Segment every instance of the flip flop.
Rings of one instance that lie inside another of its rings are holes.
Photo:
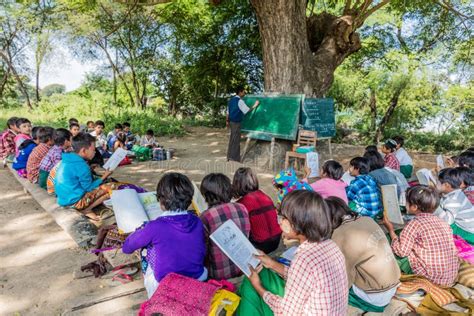
[[[101,278],[106,279],[113,279],[114,276],[118,274],[125,274],[129,276],[131,276],[138,272],[138,268],[121,265],[114,268],[113,270],[106,274],[101,277]]]
[[[130,276],[124,273],[117,273],[112,279],[107,281],[107,284],[112,287],[119,286],[125,284],[127,284],[134,281],[133,277]]]

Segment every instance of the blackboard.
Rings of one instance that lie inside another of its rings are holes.
[[[305,98],[304,101],[301,112],[300,124],[301,124],[303,129],[308,130],[317,131],[317,138],[328,137],[334,137],[336,133],[334,102],[332,98],[319,99],[315,98]]]
[[[249,107],[253,106],[256,100],[260,100],[260,105],[245,116],[242,122],[241,130],[248,133],[247,136],[254,139],[269,140],[273,138],[291,140],[296,140],[299,122],[301,105],[304,99],[304,95],[248,95],[242,99]]]

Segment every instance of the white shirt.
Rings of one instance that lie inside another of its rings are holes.
[[[413,163],[412,159],[408,154],[406,150],[402,147],[395,151],[396,158],[399,160],[401,166],[409,165],[413,165]]]
[[[239,98],[238,105],[239,110],[245,115],[246,114],[250,111],[250,109],[241,98],[237,95],[235,96]],[[227,107],[227,114],[229,113],[229,109]]]

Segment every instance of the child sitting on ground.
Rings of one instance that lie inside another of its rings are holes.
[[[470,202],[474,205],[474,170],[473,168],[463,167],[457,167],[456,169],[458,170],[462,183],[461,187],[464,193]]]
[[[123,131],[126,135],[126,146],[127,150],[131,150],[134,144],[135,145],[137,142],[137,136],[133,134],[131,130],[131,126],[129,122],[125,122],[121,125],[123,125]]]
[[[28,139],[21,143],[20,147],[18,149],[18,154],[15,158],[14,162],[12,166],[17,172],[19,176],[25,178],[27,177],[27,173],[26,169],[29,156],[33,150],[39,143],[38,138],[39,134],[43,134],[45,130],[41,127],[37,127],[32,128],[31,132],[33,139]]]
[[[40,130],[38,134],[38,139],[39,143],[32,151],[28,159],[26,168],[28,180],[32,183],[37,183],[39,175],[39,167],[43,159],[48,153],[54,143],[53,139],[55,130],[51,127],[44,127],[44,133]]]
[[[217,173],[211,173],[204,177],[200,186],[200,190],[208,205],[209,209],[203,212],[200,217],[204,225],[207,244],[207,258],[206,262],[210,278],[219,280],[224,279],[228,279],[240,276],[242,273],[238,267],[222,252],[218,246],[209,240],[209,236],[226,221],[231,219],[243,233],[248,238],[250,230],[250,224],[248,212],[244,205],[237,203],[231,203],[232,193],[232,186],[229,178],[223,174]]]
[[[87,132],[90,133],[94,131],[95,127],[95,123],[92,121],[87,121],[86,126],[86,130],[83,132]]]
[[[381,201],[380,192],[374,179],[369,174],[369,168],[368,159],[361,157],[351,159],[349,171],[351,176],[355,177],[355,178],[346,189],[347,196],[349,201],[349,207],[360,215],[374,217],[380,213],[381,209]]]
[[[418,185],[408,189],[406,195],[406,204],[407,212],[415,216],[404,228],[398,237],[395,231],[392,224],[385,215],[383,223],[389,232],[391,240],[391,245],[394,252],[398,256],[397,262],[402,272],[408,274],[416,274],[424,277],[435,284],[448,287],[453,285],[457,276],[459,265],[458,257],[451,230],[448,224],[433,214],[439,203],[439,195],[436,189],[426,186]]]
[[[60,128],[55,130],[54,137],[54,146],[49,150],[47,154],[42,160],[39,167],[39,177],[38,182],[40,186],[45,189],[47,188],[47,180],[50,172],[53,167],[60,161],[62,157],[62,153],[70,150],[71,144],[71,140],[72,136],[71,132],[64,128]]]
[[[80,133],[80,125],[77,123],[73,123],[75,122],[71,123],[70,122],[69,129],[69,130],[72,136],[73,137]]]
[[[17,157],[19,153],[19,148],[21,144],[25,141],[29,139],[31,140],[32,128],[31,123],[28,119],[24,118],[18,118],[16,122],[17,130],[18,128],[19,132],[15,137],[14,139],[15,145],[15,157]]]
[[[60,206],[70,206],[83,214],[93,220],[97,220],[101,219],[91,210],[98,205],[110,197],[107,189],[101,185],[113,172],[106,170],[100,179],[93,180],[90,168],[86,161],[92,159],[95,154],[95,138],[89,134],[81,133],[72,139],[72,145],[74,152],[68,153],[63,153],[61,162],[57,170],[55,180],[55,190],[57,197],[57,201]]]
[[[282,276],[286,280],[283,297],[274,294],[267,290],[270,286],[262,282],[258,272],[253,269],[249,280],[255,290],[263,300],[268,305],[275,315],[346,315],[348,299],[348,282],[344,256],[336,244],[330,238],[332,232],[331,217],[327,206],[323,199],[318,193],[304,190],[298,190],[290,193],[283,199],[281,210],[282,216],[281,227],[285,236],[290,239],[298,239],[300,244],[289,268],[265,255],[257,256],[265,268],[270,269]],[[240,290],[243,303],[239,308],[239,315],[249,314],[244,311],[252,290],[246,284],[245,279]],[[264,304],[253,299],[254,303]],[[267,269],[259,273],[266,273]]]
[[[109,150],[113,150],[116,139],[118,133],[122,132],[123,128],[121,124],[120,123],[116,123],[118,124],[115,124],[114,130],[109,132],[107,135],[107,145],[109,149]]]
[[[268,254],[278,248],[281,238],[281,231],[278,222],[276,209],[270,197],[260,190],[258,180],[251,168],[241,167],[235,172],[232,185],[234,197],[238,198],[237,203],[244,205],[248,212],[251,227],[249,239],[252,244],[258,249]]]
[[[114,152],[119,148],[123,148],[121,149],[127,150],[126,143],[126,135],[124,132],[120,132],[116,134],[115,141],[112,148],[113,152]]]
[[[384,167],[384,161],[382,155],[377,151],[366,151],[363,156],[363,157],[367,159],[369,166],[369,174],[376,182],[380,193],[381,191],[381,186],[388,185],[392,184],[397,185],[397,196],[400,197],[401,190],[399,186],[398,187],[398,182],[396,177],[389,169]]]
[[[89,134],[96,138],[95,146],[96,148],[102,156],[103,158],[107,158],[111,156],[110,155],[107,150],[107,140],[105,135],[104,134],[105,123],[103,121],[99,120],[95,122],[95,126],[94,131]]]
[[[145,136],[142,137],[140,141],[140,146],[151,148],[157,147],[158,145],[158,143],[155,138],[153,130],[149,129],[148,131],[147,129]]]
[[[311,184],[310,185],[314,191],[320,194],[324,198],[331,196],[337,197],[348,203],[346,191],[347,184],[341,180],[344,172],[343,167],[337,161],[333,160],[329,160],[323,163],[321,170],[321,179]],[[309,169],[304,180],[303,181],[307,182],[307,177],[310,171]]]
[[[141,248],[146,248],[146,267],[144,279],[145,286],[149,298],[153,295],[161,280],[170,273],[176,273],[203,281],[207,280],[207,269],[203,266],[206,253],[206,247],[204,239],[204,228],[202,222],[194,213],[187,210],[191,203],[194,192],[193,185],[187,177],[178,173],[169,173],[164,175],[157,185],[157,194],[163,213],[156,219],[147,223],[143,227],[138,229],[127,238],[122,248],[124,253],[130,253]]]
[[[384,161],[385,167],[387,167],[395,170],[400,171],[400,163],[397,158],[395,154],[397,143],[394,139],[389,139],[381,146],[381,150],[384,155]]]
[[[6,167],[7,162],[13,162],[15,157],[15,143],[14,139],[19,132],[19,130],[16,126],[17,117],[12,117],[7,120],[7,128],[1,133],[0,138],[0,158],[2,161],[4,167]]]
[[[284,197],[289,193],[295,190],[306,190],[313,191],[312,187],[308,183],[298,180],[296,173],[294,169],[290,167],[290,168],[281,171],[274,177],[273,182],[274,187],[278,190],[278,203],[282,204],[281,203]]]
[[[344,255],[349,283],[349,305],[359,308],[366,312],[382,313],[395,294],[399,284],[400,270],[385,234],[379,226],[372,218],[365,216],[360,216],[349,208],[344,201],[336,197],[330,197],[325,200],[330,210],[334,230],[331,238],[337,244]]]
[[[462,182],[462,178],[460,170],[453,168],[447,168],[440,171],[438,178],[441,185],[440,189],[442,196],[439,209],[434,213],[444,220],[450,225],[455,235],[458,235],[472,245],[474,244],[474,207],[463,192],[461,188]]]
[[[411,176],[413,171],[413,163],[412,158],[408,155],[407,151],[403,148],[404,144],[404,138],[401,136],[396,136],[392,139],[397,143],[396,148],[395,155],[399,162],[400,166],[400,171],[408,180]]]

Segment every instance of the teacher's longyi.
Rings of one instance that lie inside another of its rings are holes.
[[[240,149],[241,127],[241,123],[245,115],[246,114],[257,107],[259,103],[258,99],[253,106],[249,108],[242,99],[246,94],[245,88],[243,86],[239,86],[236,90],[236,95],[229,100],[228,105],[227,122],[227,126],[230,126],[230,136],[227,154],[227,161],[233,160],[234,161],[240,162]]]

